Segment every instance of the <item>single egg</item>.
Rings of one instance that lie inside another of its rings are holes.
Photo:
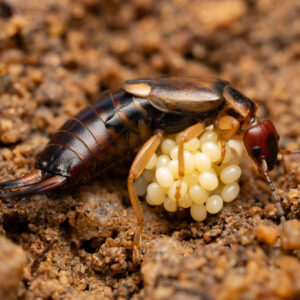
[[[156,171],[155,175],[158,183],[163,187],[169,187],[173,184],[174,180],[173,176],[170,170],[166,167],[159,167]]]
[[[159,205],[163,203],[164,203],[166,197],[161,187],[158,183],[152,182],[154,183],[150,183],[147,188],[147,195],[150,202],[154,205]]]
[[[176,159],[172,160],[168,163],[168,168],[171,172],[174,178],[177,179],[179,178],[179,173],[178,160]]]
[[[161,150],[163,154],[169,155],[172,148],[174,148],[176,144],[175,141],[169,138],[168,138],[164,139],[164,140],[161,145]]]
[[[166,198],[164,202],[164,206],[165,210],[169,211],[170,212],[175,212],[177,210],[177,206],[176,202],[170,199],[171,198]]]
[[[183,208],[187,208],[191,206],[192,205],[192,201],[188,195],[187,193],[185,196],[186,197],[184,197],[178,201],[178,206]]]
[[[146,195],[147,189],[147,184],[144,180],[142,176],[141,176],[134,181],[134,185],[137,196],[142,196]]]
[[[202,204],[193,204],[190,209],[190,213],[193,219],[197,221],[202,221],[206,219],[207,215],[207,211],[204,205]]]
[[[212,213],[210,214],[215,214],[219,212],[222,209],[223,205],[223,199],[218,195],[211,195],[206,202],[206,208],[207,212]]]
[[[215,173],[211,171],[207,172],[205,172],[200,174],[199,177],[199,182],[201,186],[205,189],[209,191],[212,191],[217,188],[218,184],[218,179]]]
[[[179,200],[183,199],[187,193],[187,184],[183,181],[178,180],[173,183],[173,184],[170,188],[168,194],[169,198],[174,201],[176,201],[176,196],[178,186],[179,188]]]
[[[199,140],[200,144],[200,147],[202,147],[202,145],[206,142],[211,142],[216,143],[218,139],[218,136],[216,132],[212,130],[206,130],[201,136]]]
[[[222,196],[224,202],[230,202],[234,200],[238,195],[240,191],[240,187],[238,183],[236,182],[229,184],[224,186],[221,192],[221,196]]]
[[[145,168],[146,169],[151,169],[155,167],[157,159],[157,157],[156,153],[154,153],[147,164]]]
[[[240,178],[241,174],[241,168],[237,165],[229,165],[222,170],[220,174],[220,178],[224,184],[228,184],[232,183],[236,181]]]
[[[153,170],[151,170],[145,169],[142,174],[143,175],[141,175],[146,183],[149,183],[153,181],[155,176],[155,174]]]
[[[202,204],[206,202],[209,196],[209,194],[204,188],[197,184],[193,185],[192,185],[189,190],[189,196],[194,203],[197,204]]]
[[[196,138],[194,138],[189,141],[185,143],[184,144],[184,150],[190,151],[191,152],[195,152],[199,148],[200,144],[199,140]]]
[[[211,168],[211,160],[209,156],[205,153],[200,152],[196,152],[194,156],[194,161],[196,169],[201,172],[205,172],[210,170]]]
[[[156,165],[157,170],[160,167],[167,167],[168,164],[170,160],[169,156],[165,155],[161,155],[157,158]]]
[[[215,143],[210,141],[208,141],[204,143],[203,144],[201,148],[201,149],[203,153],[207,154],[212,162],[216,162],[220,160],[221,158],[221,150],[218,144]]]

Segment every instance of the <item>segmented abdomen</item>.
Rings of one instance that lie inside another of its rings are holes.
[[[49,143],[37,161],[36,167],[45,171],[51,174],[55,173],[68,177],[81,177],[90,172],[96,168],[102,169],[107,167],[126,153],[142,144],[152,134],[151,125],[151,120],[147,120],[154,112],[153,108],[148,104],[147,100],[139,98],[135,99],[130,95],[123,92],[119,92],[115,94],[107,93],[102,101],[98,102],[95,106],[90,106],[85,109],[69,120],[52,136]]]

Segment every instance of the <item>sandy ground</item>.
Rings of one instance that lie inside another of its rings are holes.
[[[298,0],[189,0],[133,0],[129,1],[75,0],[1,0],[0,5],[0,71],[6,75],[0,81],[0,180],[6,180],[22,175],[33,168],[35,159],[48,142],[49,136],[71,116],[89,103],[95,103],[101,91],[118,86],[125,79],[166,75],[217,76],[231,81],[233,85],[259,104],[259,115],[273,120],[281,136],[280,145],[288,149],[300,149],[300,6]],[[146,221],[141,263],[132,264],[132,240],[136,222],[126,191],[126,178],[131,160],[78,187],[57,193],[0,201],[0,228],[2,235],[0,242],[0,299],[182,299],[300,299],[300,205],[299,201],[300,181],[299,156],[287,159],[287,173],[280,165],[271,173],[288,219],[287,231],[282,233],[278,215],[267,186],[251,161],[244,157],[240,197],[215,216],[210,216],[204,223],[192,221],[187,212],[169,214],[159,207],[153,208],[143,204]]]

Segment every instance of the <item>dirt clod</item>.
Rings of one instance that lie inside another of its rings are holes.
[[[290,220],[292,221],[288,221],[286,227],[283,231],[282,235],[281,236],[281,245],[282,249],[287,250],[295,250],[300,249],[300,224],[299,220]]]
[[[278,232],[274,225],[266,224],[259,224],[256,229],[256,238],[261,242],[271,245],[275,244],[276,241],[278,236]]]
[[[17,246],[7,239],[0,236],[0,289],[0,299],[4,299],[11,300],[18,298],[18,292],[22,284],[21,282],[24,269],[26,262],[26,255],[21,247]]]

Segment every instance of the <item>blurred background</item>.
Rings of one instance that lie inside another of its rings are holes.
[[[281,136],[281,145],[293,150],[300,147],[300,3],[295,0],[59,0],[0,0],[0,71],[2,75],[0,85],[0,179],[7,179],[26,173],[34,166],[35,158],[42,150],[48,141],[49,136],[69,118],[89,103],[95,103],[103,90],[119,87],[123,80],[144,77],[173,76],[215,76],[230,81],[239,90],[259,104],[259,115],[273,119]],[[297,259],[282,264],[267,284],[263,278],[273,270],[271,266],[255,264],[260,271],[247,270],[247,262],[240,255],[254,239],[246,240],[241,249],[224,252],[217,250],[218,242],[214,242],[229,215],[246,212],[243,200],[252,198],[264,184],[252,182],[241,196],[241,201],[218,221],[214,218],[205,230],[214,230],[205,242],[216,248],[216,253],[207,258],[196,244],[185,245],[184,236],[202,238],[201,227],[184,222],[179,231],[170,230],[184,244],[173,253],[176,258],[169,267],[167,275],[158,271],[164,264],[149,263],[142,266],[142,272],[132,265],[128,245],[132,235],[120,237],[121,225],[108,227],[109,242],[96,240],[96,246],[92,243],[99,234],[99,222],[92,228],[97,233],[80,238],[88,229],[75,221],[78,198],[67,195],[62,205],[37,195],[30,203],[1,204],[2,232],[25,250],[28,261],[11,259],[17,263],[8,272],[14,276],[10,283],[1,283],[8,286],[4,299],[15,299],[17,294],[24,299],[58,299],[64,295],[65,299],[102,299],[97,297],[130,299],[134,294],[137,299],[163,299],[172,295],[177,299],[247,299],[242,294],[246,291],[249,299],[299,298],[299,266],[293,271],[296,278],[290,279],[291,270],[284,269],[283,265],[297,266]],[[128,173],[126,168],[117,186],[96,181],[94,189],[117,199],[127,198],[124,176]],[[53,239],[58,239],[56,254],[51,254],[52,262],[44,257],[44,268],[30,273],[31,264]],[[225,266],[230,260],[234,256],[229,268],[233,275],[250,272],[254,277],[238,277],[241,284],[233,288],[225,279]],[[175,289],[181,275],[175,270],[194,271],[195,277],[186,280],[187,284]],[[118,213],[128,213],[129,225],[135,226],[135,221],[129,206],[121,207],[121,200],[115,201]],[[158,219],[151,231],[153,239],[163,232],[169,232],[166,221],[161,226]],[[198,249],[196,260],[182,261],[183,253],[191,253],[192,249]],[[295,188],[296,209],[289,211],[293,217],[299,210],[299,200],[295,182],[288,186]],[[273,248],[269,264],[275,266],[279,254]],[[229,242],[239,246],[239,238],[247,233],[240,232]],[[299,176],[299,167],[294,164],[290,166],[290,172]],[[287,279],[285,289],[278,290],[280,278]],[[247,228],[253,228],[247,216],[241,224]],[[275,178],[280,185],[288,181],[288,176]],[[173,289],[173,294],[164,294],[160,287]],[[272,218],[273,214],[263,213],[258,208],[259,216]],[[26,256],[20,248],[8,252],[21,251],[16,257]],[[266,259],[264,251],[255,243],[261,253],[262,260]],[[69,269],[69,260],[77,263]],[[25,279],[20,280],[24,265]],[[122,254],[112,254],[113,247]],[[247,175],[254,176],[250,166]],[[152,277],[147,276],[149,270],[154,272]],[[163,284],[158,283],[159,278],[164,278]],[[193,294],[186,291],[192,286]],[[223,261],[216,260],[224,254]],[[156,218],[152,208],[151,217]],[[171,250],[178,245],[169,245]],[[57,262],[61,257],[61,267]],[[248,235],[253,238],[252,230]]]

